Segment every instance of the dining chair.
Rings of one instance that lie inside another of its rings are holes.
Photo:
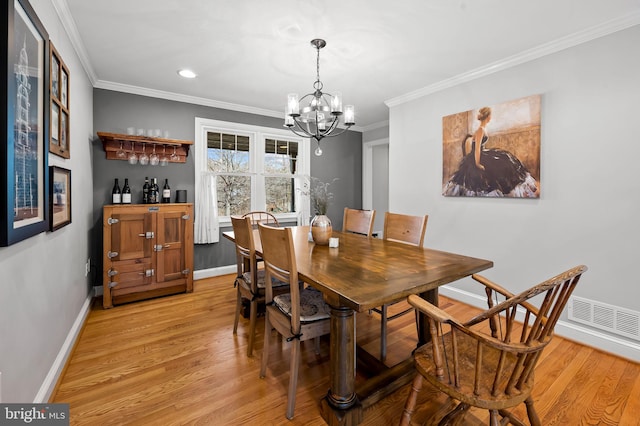
[[[250,217],[254,228],[257,227],[257,223],[263,223],[270,224],[273,226],[279,226],[279,223],[276,217],[272,213],[265,211],[252,211],[242,215],[242,217]]]
[[[372,237],[375,214],[375,210],[369,210],[353,209],[345,207],[343,218],[343,227],[342,232],[348,232],[365,235],[368,237]]]
[[[256,326],[259,304],[264,304],[265,296],[265,276],[264,269],[258,268],[258,257],[255,250],[252,221],[250,217],[231,216],[231,220],[235,238],[237,269],[237,275],[233,286],[237,288],[237,299],[233,333],[237,334],[240,312],[242,308],[242,299],[249,300],[249,339],[247,347],[247,356],[251,357],[253,353]],[[288,291],[287,283],[278,281],[275,285],[278,292]]]
[[[264,265],[266,273],[266,305],[264,343],[261,362],[260,377],[265,377],[270,347],[271,333],[274,328],[287,342],[291,342],[289,381],[286,414],[287,419],[293,419],[294,413],[296,392],[300,359],[300,342],[315,338],[319,343],[319,337],[330,333],[330,307],[325,303],[321,292],[311,287],[300,287],[291,228],[275,228],[259,223],[258,227],[262,244]],[[273,280],[278,280],[289,283],[290,293],[274,295],[272,284]],[[316,345],[316,353],[319,353],[319,345]]]
[[[417,216],[385,212],[383,240],[396,242],[421,247],[423,246],[427,223],[429,215]],[[386,358],[387,346],[387,326],[388,322],[414,311],[414,307],[409,307],[388,317],[388,307],[406,299],[403,299],[383,305],[379,308],[373,308],[372,311],[381,314],[381,320],[380,360],[384,362]]]
[[[415,351],[414,360],[417,372],[400,421],[400,425],[408,425],[416,406],[416,401],[424,379],[449,397],[449,402],[459,401],[440,421],[439,425],[458,424],[471,407],[489,410],[491,425],[510,423],[525,426],[523,422],[508,410],[524,402],[529,423],[537,426],[541,424],[531,394],[534,384],[534,369],[544,349],[552,339],[554,327],[586,267],[582,264],[515,295],[481,275],[473,275],[474,279],[483,285],[487,297],[488,309],[463,322],[416,295],[408,296],[409,303],[427,316],[432,340]]]

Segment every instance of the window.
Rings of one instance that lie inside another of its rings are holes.
[[[250,141],[248,136],[212,132],[207,132],[207,167],[206,171],[215,173],[217,177],[216,183],[218,215],[223,216],[237,215],[252,210],[251,195]]]
[[[238,215],[255,210],[265,210],[273,213],[281,220],[297,220],[300,214],[309,208],[303,209],[303,204],[308,202],[299,190],[308,178],[310,161],[308,139],[302,138],[284,130],[260,127],[203,119],[196,119],[196,137],[195,150],[196,172],[196,191],[198,191],[200,178],[205,172],[216,176],[215,192],[217,203],[217,214],[222,224],[230,222],[229,216]]]
[[[299,142],[286,140],[266,139],[265,144],[264,169],[264,179],[266,210],[276,214],[281,213],[290,213],[295,212],[296,171],[297,167],[299,147]]]

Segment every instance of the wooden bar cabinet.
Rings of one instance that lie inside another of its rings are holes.
[[[110,308],[118,304],[171,294],[193,291],[193,203],[172,203],[170,204],[138,205],[107,205],[103,207],[103,308]]]

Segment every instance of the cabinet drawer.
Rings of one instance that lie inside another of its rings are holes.
[[[112,263],[111,274],[115,273],[111,278],[111,282],[117,282],[118,284],[112,287],[112,291],[131,287],[152,284],[154,272],[152,268],[151,258],[144,258],[140,259],[121,261],[115,261]]]

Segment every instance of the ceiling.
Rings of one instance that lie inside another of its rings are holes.
[[[320,77],[327,92],[342,92],[345,104],[355,104],[357,129],[372,129],[388,122],[388,106],[513,65],[640,23],[640,0],[322,0],[235,0],[52,0],[95,87],[156,96],[281,117],[288,93],[297,92],[301,96],[312,91],[316,70],[316,52],[309,42],[316,37],[328,41],[320,56]],[[188,67],[199,76],[189,81],[178,76],[177,70]]]

